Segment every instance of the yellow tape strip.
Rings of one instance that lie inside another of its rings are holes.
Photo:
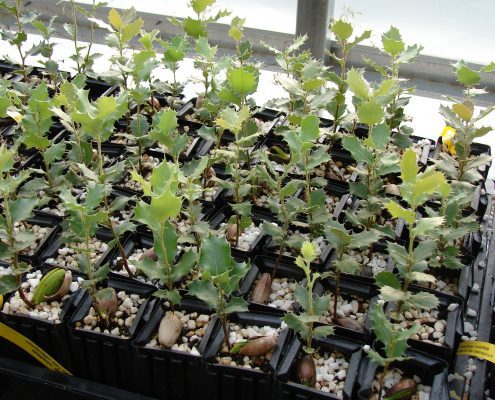
[[[488,361],[495,364],[495,345],[487,342],[475,341],[463,341],[459,346],[458,355],[467,355],[480,358]]]
[[[1,322],[0,324],[0,336],[11,342],[28,353],[50,370],[67,375],[73,375],[62,366],[41,348],[29,339]],[[0,310],[3,305],[3,296],[0,296]]]

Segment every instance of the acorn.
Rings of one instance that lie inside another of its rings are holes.
[[[297,370],[297,376],[300,382],[305,385],[310,387],[314,387],[316,383],[316,369],[313,357],[309,353],[303,357],[303,358],[299,359],[296,366]]]
[[[338,325],[345,328],[360,332],[363,332],[364,328],[362,323],[361,323],[356,320],[346,317],[337,317],[335,321],[337,325]]]
[[[278,340],[278,336],[261,336],[248,340],[247,344],[246,344],[240,349],[239,354],[246,356],[253,357],[258,357],[263,355],[267,353],[274,348],[277,344]]]
[[[148,97],[147,103],[156,111],[160,111],[161,107],[159,100],[155,97],[150,97],[149,99]]]
[[[115,289],[111,288],[106,288],[100,290],[97,294],[97,302],[101,312],[103,312],[108,315],[113,315],[117,311],[118,307],[118,300],[117,295]]]
[[[271,287],[272,281],[271,275],[268,273],[263,273],[262,277],[258,280],[253,290],[252,297],[252,303],[266,304],[268,302],[271,291]]]
[[[149,249],[145,249],[142,256],[141,255],[141,260],[142,260],[146,257],[150,258],[153,262],[154,262],[158,261],[158,257],[153,248],[147,248]]]
[[[414,380],[409,378],[405,378],[400,380],[399,382],[386,391],[384,397],[385,399],[389,398],[393,398],[395,400],[407,400],[411,398],[417,391],[417,384]]]
[[[182,330],[182,324],[179,318],[175,314],[171,313],[167,313],[166,317],[163,317],[160,323],[158,333],[158,340],[161,345],[167,348],[171,348],[176,342]]]
[[[204,100],[204,99],[203,95],[198,95],[196,99],[195,106],[196,109],[198,109],[202,108]]]
[[[225,234],[227,239],[230,241],[235,241],[237,238],[237,224],[236,223],[229,225],[225,230]]]

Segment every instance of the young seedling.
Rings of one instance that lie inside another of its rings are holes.
[[[2,39],[7,41],[11,46],[15,47],[19,56],[19,60],[15,60],[9,56],[4,56],[8,61],[15,65],[20,61],[20,73],[22,74],[24,83],[28,84],[28,78],[31,68],[27,67],[26,63],[26,59],[31,56],[35,56],[40,54],[44,47],[44,43],[43,41],[27,49],[25,47],[28,37],[26,30],[26,27],[34,22],[38,17],[38,15],[31,11],[23,11],[21,3],[21,0],[16,0],[11,6],[5,1],[0,1],[0,9],[4,10],[7,14],[15,19],[16,27],[16,32],[12,31],[9,27],[1,27],[0,31],[0,35]]]
[[[32,92],[27,105],[27,109],[21,123],[24,136],[23,141],[28,149],[33,148],[37,149],[41,156],[44,170],[44,178],[38,188],[39,190],[44,189],[48,192],[51,198],[65,185],[65,178],[63,172],[66,166],[56,161],[60,161],[66,150],[66,142],[63,140],[57,143],[53,143],[51,139],[47,137],[53,123],[53,113],[51,109],[52,103],[48,91],[47,85],[42,81]]]
[[[302,244],[302,239],[291,239],[289,234],[291,224],[295,221],[298,215],[304,210],[305,204],[302,200],[293,196],[300,187],[304,186],[304,181],[295,179],[287,181],[289,173],[295,164],[291,162],[284,165],[284,171],[280,173],[274,169],[265,151],[262,150],[257,153],[263,163],[256,166],[255,174],[260,181],[273,192],[268,201],[269,207],[272,213],[276,215],[279,225],[272,224],[266,221],[263,222],[263,229],[272,239],[278,247],[277,256],[272,274],[265,273],[259,281],[253,292],[253,302],[265,304],[268,300],[271,289],[271,283],[276,276],[279,268],[284,251],[288,248],[295,247],[299,248]]]
[[[231,351],[228,332],[228,321],[229,315],[235,312],[242,312],[248,310],[248,306],[243,298],[232,296],[238,290],[240,281],[248,271],[249,267],[245,262],[239,263],[232,258],[230,246],[226,239],[210,236],[203,240],[199,260],[199,265],[202,272],[199,280],[195,280],[189,284],[189,294],[203,300],[210,308],[215,310],[221,322],[224,335],[224,342],[226,347]]]
[[[354,249],[366,249],[379,240],[381,236],[379,232],[375,230],[367,230],[357,233],[348,232],[343,225],[333,220],[329,220],[326,225],[324,230],[327,241],[336,249],[336,257],[332,263],[335,271],[335,283],[334,302],[333,317],[335,322],[340,325],[345,326],[353,325],[358,330],[362,330],[361,326],[356,326],[351,319],[343,317],[338,317],[337,310],[338,299],[340,295],[340,283],[341,273],[353,275],[359,270],[360,265],[355,258],[348,254],[348,251]]]
[[[312,59],[309,51],[300,49],[307,39],[307,36],[302,36],[295,39],[293,43],[286,49],[282,51],[265,44],[268,49],[275,54],[275,60],[285,73],[276,75],[275,80],[288,94],[288,98],[275,99],[267,103],[267,105],[276,109],[286,112],[288,120],[291,125],[300,125],[303,118],[308,115],[313,114],[318,114],[319,110],[324,109],[328,103],[332,101],[335,95],[335,91],[326,87],[327,80],[329,79],[327,68],[323,66],[321,62]]]
[[[428,235],[437,242],[435,252],[431,257],[429,263],[429,267],[442,267],[450,269],[461,269],[465,266],[459,259],[459,250],[462,245],[462,241],[465,236],[470,233],[475,232],[479,229],[479,225],[475,213],[463,217],[463,211],[471,202],[474,194],[470,186],[455,188],[445,182],[439,187],[441,203],[440,210],[436,211],[429,207],[425,206],[425,211],[429,217],[443,217],[445,222]]]
[[[134,86],[129,92],[131,101],[136,104],[137,109],[134,121],[138,135],[142,136],[140,125],[143,118],[142,112],[148,103],[151,107],[151,115],[153,115],[157,108],[161,108],[158,102],[152,95],[152,73],[159,64],[154,47],[157,41],[158,29],[151,32],[142,32],[139,41],[142,47],[140,51],[133,53],[128,67]]]
[[[218,46],[209,46],[207,28],[210,23],[217,22],[222,18],[230,15],[230,11],[224,10],[220,10],[214,14],[213,9],[215,0],[190,0],[189,4],[197,18],[188,17],[181,20],[172,17],[171,22],[176,25],[182,27],[186,35],[192,39],[197,57],[195,57],[194,66],[200,70],[202,78],[199,82],[203,87],[203,91],[197,95],[196,105],[196,116],[202,121],[211,126],[218,110],[218,105],[215,105],[217,96],[217,77],[220,71],[224,68],[221,62],[218,63],[214,60]]]
[[[59,66],[57,62],[52,59],[55,43],[51,42],[52,37],[53,37],[56,30],[54,26],[54,22],[57,16],[53,16],[47,25],[42,22],[38,20],[33,21],[32,25],[36,28],[43,39],[41,43],[43,47],[40,51],[40,55],[46,59],[45,61],[40,60],[40,63],[45,67],[45,72],[50,78],[50,85],[51,89],[56,90],[57,79],[59,75]],[[66,76],[66,73],[61,74]]]
[[[427,259],[431,256],[436,247],[436,242],[432,240],[416,242],[418,238],[429,234],[444,223],[444,217],[418,218],[417,209],[429,199],[432,194],[438,193],[440,189],[445,183],[444,175],[430,167],[424,173],[419,173],[414,150],[408,149],[404,154],[401,163],[401,175],[402,183],[400,187],[402,199],[410,207],[406,208],[392,200],[385,205],[393,218],[402,218],[408,223],[409,236],[406,248],[394,242],[387,242],[388,252],[395,262],[399,275],[403,280],[402,284],[392,272],[380,272],[376,277],[377,284],[381,287],[381,296],[386,301],[393,301],[397,303],[396,310],[397,319],[401,318],[402,310],[410,308],[419,308],[429,310],[438,306],[438,299],[431,293],[421,292],[413,294],[407,290],[413,281],[435,283],[436,279],[434,276],[424,272],[428,267]]]
[[[362,71],[351,69],[347,74],[347,83],[354,94],[354,101],[359,121],[368,126],[369,132],[368,136],[365,140],[361,140],[352,134],[344,136],[342,140],[343,147],[348,150],[356,161],[365,165],[357,171],[361,178],[361,182],[350,182],[350,188],[351,192],[362,199],[366,199],[364,206],[357,213],[358,220],[367,228],[376,227],[376,215],[383,210],[383,181],[381,177],[388,174],[399,172],[399,160],[396,154],[387,150],[391,133],[390,128],[384,120],[386,105],[396,89],[385,80],[373,90],[363,76]],[[389,231],[388,235],[393,236],[393,232]]]
[[[97,19],[96,18],[96,12],[107,4],[104,2],[98,2],[92,0],[91,6],[89,10],[80,5],[74,0],[70,0],[71,4],[71,10],[72,24],[68,23],[64,24],[64,28],[73,42],[74,46],[74,54],[70,57],[76,64],[77,73],[81,75],[94,76],[95,74],[92,68],[96,59],[102,55],[97,53],[92,53],[92,48],[94,41],[95,28],[106,25]],[[78,34],[78,14],[80,14],[89,21],[89,40],[87,46],[81,45]]]
[[[132,7],[127,9],[121,14],[115,9],[109,10],[108,19],[110,25],[105,24],[109,33],[106,38],[107,44],[115,50],[115,54],[109,59],[112,63],[112,69],[105,78],[112,83],[118,83],[125,93],[130,89],[130,81],[133,61],[134,57],[130,55],[130,41],[138,35],[143,25],[143,20],[140,18],[136,18],[136,10]],[[131,116],[130,111],[131,106],[130,99],[128,98],[126,118],[127,125],[126,127],[128,133],[130,129]]]
[[[381,35],[381,50],[390,57],[390,66],[382,67],[368,59],[364,61],[381,74],[384,84],[394,86],[395,90],[392,100],[386,108],[386,122],[390,129],[396,133],[393,135],[392,140],[397,146],[403,149],[410,147],[411,143],[409,136],[411,128],[401,124],[408,120],[404,110],[411,98],[410,94],[414,91],[414,87],[404,87],[402,83],[404,80],[399,79],[399,70],[402,65],[412,62],[422,51],[423,47],[417,44],[406,46],[398,29],[392,26],[389,30]]]
[[[387,318],[383,310],[381,305],[376,305],[373,310],[371,318],[373,331],[379,341],[383,346],[383,350],[384,356],[374,350],[368,350],[368,358],[378,365],[382,370],[379,380],[378,400],[382,400],[384,387],[384,379],[390,369],[393,362],[403,361],[409,359],[404,355],[408,347],[407,341],[412,335],[418,332],[421,327],[419,324],[413,326],[406,330],[397,324],[392,324]],[[403,379],[387,391],[385,395],[384,399],[397,399],[397,400],[410,398],[417,391],[415,381],[408,379]]]
[[[36,238],[34,233],[29,231],[15,231],[15,224],[25,220],[31,216],[33,208],[37,205],[37,200],[35,197],[27,198],[19,198],[17,195],[17,190],[22,183],[28,179],[31,173],[29,170],[23,170],[16,174],[13,168],[16,150],[15,146],[11,149],[7,149],[3,144],[0,148],[0,194],[2,201],[2,210],[0,224],[0,233],[2,237],[2,241],[0,241],[0,259],[10,261],[11,274],[0,276],[0,295],[5,295],[17,290],[21,299],[22,299],[28,308],[34,308],[34,304],[28,299],[21,285],[21,280],[24,273],[29,271],[32,267],[26,263],[19,260],[19,255],[21,251],[28,248],[35,242]]]
[[[315,350],[313,347],[313,339],[318,339],[333,334],[333,327],[326,325],[314,326],[314,324],[320,320],[328,308],[329,300],[329,296],[314,296],[313,291],[314,284],[317,280],[326,278],[330,274],[326,273],[321,273],[311,271],[311,263],[316,257],[316,250],[315,245],[310,242],[304,242],[301,249],[301,255],[296,258],[296,265],[304,271],[306,278],[306,286],[296,285],[295,294],[296,299],[304,311],[298,315],[291,312],[285,315],[283,319],[287,326],[297,332],[305,344],[302,348],[307,355],[299,361],[297,370],[300,381],[307,386],[314,387],[316,382],[316,369],[313,356]]]
[[[114,288],[108,288],[98,289],[98,285],[108,276],[109,270],[108,264],[98,267],[91,261],[91,252],[93,251],[90,247],[91,240],[95,235],[99,225],[105,223],[107,219],[107,215],[104,211],[100,210],[100,205],[104,199],[106,190],[104,185],[90,181],[87,186],[87,194],[84,201],[79,201],[74,197],[69,189],[65,189],[59,194],[70,217],[66,220],[66,224],[63,236],[64,240],[81,243],[81,254],[76,255],[80,271],[88,277],[81,284],[82,287],[86,288],[92,299],[92,303],[100,322],[107,328],[111,316],[117,309],[117,298]]]
[[[325,205],[325,192],[321,189],[315,189],[316,186],[323,187],[325,183],[319,177],[312,179],[312,175],[315,169],[320,165],[327,162],[331,159],[328,153],[328,146],[318,144],[317,141],[319,137],[319,120],[317,116],[312,115],[304,117],[301,121],[300,128],[290,129],[284,134],[284,140],[288,143],[291,154],[291,158],[303,173],[305,177],[305,191],[306,211],[308,215],[308,225],[310,226],[312,238],[316,234],[318,226],[325,224],[329,217],[328,211]]]
[[[142,184],[146,196],[150,196],[152,201],[148,204],[141,199],[137,205],[134,219],[148,226],[153,235],[154,243],[153,249],[145,254],[144,259],[137,263],[138,269],[151,279],[158,279],[165,284],[166,289],[157,291],[154,295],[168,300],[172,306],[180,303],[181,297],[174,284],[186,275],[190,273],[197,261],[197,254],[192,250],[187,250],[177,262],[178,248],[178,235],[175,227],[172,222],[179,216],[182,206],[182,198],[176,195],[178,184],[178,171],[177,167],[164,161],[154,170],[149,184],[133,170],[133,178]]]
[[[209,234],[210,229],[207,221],[199,221],[199,217],[202,211],[202,205],[201,201],[204,191],[201,183],[204,172],[208,167],[210,161],[208,157],[204,157],[199,160],[193,160],[181,166],[180,183],[179,190],[187,202],[187,208],[182,211],[187,217],[191,228],[188,233],[192,235],[196,245],[197,252],[199,253],[201,245],[202,239]],[[191,242],[187,234],[182,237],[185,241]]]
[[[246,196],[250,193],[251,187],[249,183],[249,172],[242,169],[243,156],[245,151],[260,134],[256,129],[252,129],[254,124],[248,124],[251,113],[248,106],[244,106],[238,112],[229,107],[222,110],[215,122],[220,128],[228,130],[234,134],[235,138],[234,142],[227,151],[221,152],[228,161],[228,167],[226,171],[232,172],[232,181],[226,181],[215,178],[223,188],[233,190],[233,202],[231,206],[236,216],[236,221],[235,238],[233,234],[228,235],[237,245],[241,231],[241,217],[249,218],[251,214],[251,209],[252,205],[250,201],[246,200]]]
[[[179,159],[182,153],[188,147],[188,136],[186,133],[178,131],[178,126],[176,113],[172,108],[165,110],[163,110],[156,114],[153,120],[153,126],[150,134],[150,138],[155,139],[158,143],[166,148],[172,157],[174,162],[177,167],[179,166]]]
[[[185,36],[176,36],[167,41],[158,40],[164,50],[163,53],[162,61],[167,69],[171,71],[173,75],[173,79],[172,82],[165,82],[162,91],[172,93],[172,100],[170,104],[171,109],[176,107],[176,102],[183,90],[186,82],[179,82],[177,79],[177,72],[179,69],[180,64],[184,59],[189,48],[189,42]]]
[[[103,208],[106,218],[105,224],[110,230],[129,277],[133,275],[128,265],[126,254],[120,239],[123,234],[134,229],[134,225],[130,221],[126,221],[116,224],[111,220],[111,214],[122,206],[122,199],[116,199],[111,205],[109,201],[109,195],[111,191],[111,185],[124,169],[125,161],[116,162],[107,167],[102,149],[102,143],[108,140],[113,133],[115,122],[124,115],[127,107],[127,97],[125,93],[117,97],[101,97],[93,103],[89,102],[88,95],[89,91],[78,89],[78,104],[70,114],[70,118],[80,127],[82,135],[96,142],[96,164],[95,171],[87,168],[85,164],[75,164],[75,169],[80,171],[86,180],[102,185],[103,194],[102,199]]]
[[[495,70],[495,64],[491,64],[477,71],[470,68],[461,60],[453,66],[458,80],[465,88],[465,96],[462,100],[450,99],[454,103],[450,106],[440,105],[440,113],[444,117],[446,124],[454,129],[455,133],[450,139],[444,140],[448,152],[440,153],[440,160],[436,162],[437,167],[451,179],[462,182],[475,183],[484,178],[477,170],[491,161],[491,156],[471,156],[471,146],[476,138],[480,138],[491,132],[493,127],[487,126],[477,127],[477,123],[492,113],[495,107],[489,107],[475,115],[474,104],[474,99],[477,94],[484,93],[484,91],[476,88],[481,79],[480,72],[491,72]]]
[[[88,94],[84,92],[85,79],[81,74],[70,82],[65,82],[60,85],[60,89],[53,99],[51,110],[60,120],[63,126],[71,133],[70,148],[68,155],[69,160],[73,162],[90,166],[93,159],[93,150],[91,142],[87,137],[85,133],[81,128],[81,124],[74,119],[71,115],[83,111],[80,106],[79,99],[82,95],[84,103],[88,102]]]
[[[339,126],[345,119],[345,114],[347,107],[345,98],[347,91],[347,85],[346,78],[347,70],[347,58],[351,49],[363,41],[370,38],[371,34],[370,30],[364,31],[361,35],[351,38],[354,32],[352,24],[342,19],[330,23],[329,30],[335,37],[340,48],[341,54],[340,58],[336,53],[327,50],[327,55],[334,59],[338,63],[340,70],[340,76],[332,72],[328,72],[328,79],[335,83],[338,87],[337,92],[332,101],[327,104],[326,109],[330,112],[333,117],[333,132],[336,133]]]

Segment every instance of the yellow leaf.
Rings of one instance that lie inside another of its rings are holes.
[[[470,121],[473,115],[473,104],[470,102],[464,102],[466,103],[458,104],[453,104],[452,109],[459,117],[465,121]]]
[[[120,15],[115,9],[111,9],[109,12],[108,18],[111,25],[119,32],[122,27],[122,20]]]
[[[449,126],[445,126],[441,134],[443,146],[443,150],[451,154],[451,155],[455,155],[456,153],[455,146],[453,142],[453,138],[454,138],[456,133],[455,129]]]
[[[316,256],[316,250],[314,245],[310,242],[304,242],[301,249],[301,253],[305,260],[310,261],[312,261]]]

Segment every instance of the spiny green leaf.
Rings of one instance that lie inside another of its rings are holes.
[[[394,201],[390,200],[386,205],[387,210],[389,211],[393,218],[401,218],[405,220],[410,224],[414,223],[416,217],[414,211],[410,210],[408,210],[404,208]]]
[[[347,84],[349,85],[349,89],[353,92],[355,96],[361,99],[365,100],[369,99],[370,95],[370,88],[368,82],[364,79],[362,71],[354,69],[350,69],[347,74]]]
[[[396,27],[391,26],[389,30],[382,35],[382,43],[384,50],[392,56],[397,56],[403,51],[405,46],[399,31]]]
[[[417,157],[415,152],[412,148],[408,148],[405,152],[402,158],[401,163],[401,178],[403,182],[409,183],[413,183],[416,179],[416,177],[419,171],[419,167],[417,166],[416,157]]]
[[[336,35],[339,40],[339,41],[344,42],[351,36],[353,32],[353,28],[351,24],[341,19],[339,19],[331,25],[331,31]]]
[[[362,103],[358,106],[357,113],[359,121],[370,126],[380,123],[383,119],[384,113],[382,106],[374,99],[372,99]]]
[[[229,244],[226,239],[218,237],[210,236],[202,241],[200,256],[199,261],[199,265],[207,271],[211,273],[212,276],[216,276],[228,271],[232,263],[231,253]]]

